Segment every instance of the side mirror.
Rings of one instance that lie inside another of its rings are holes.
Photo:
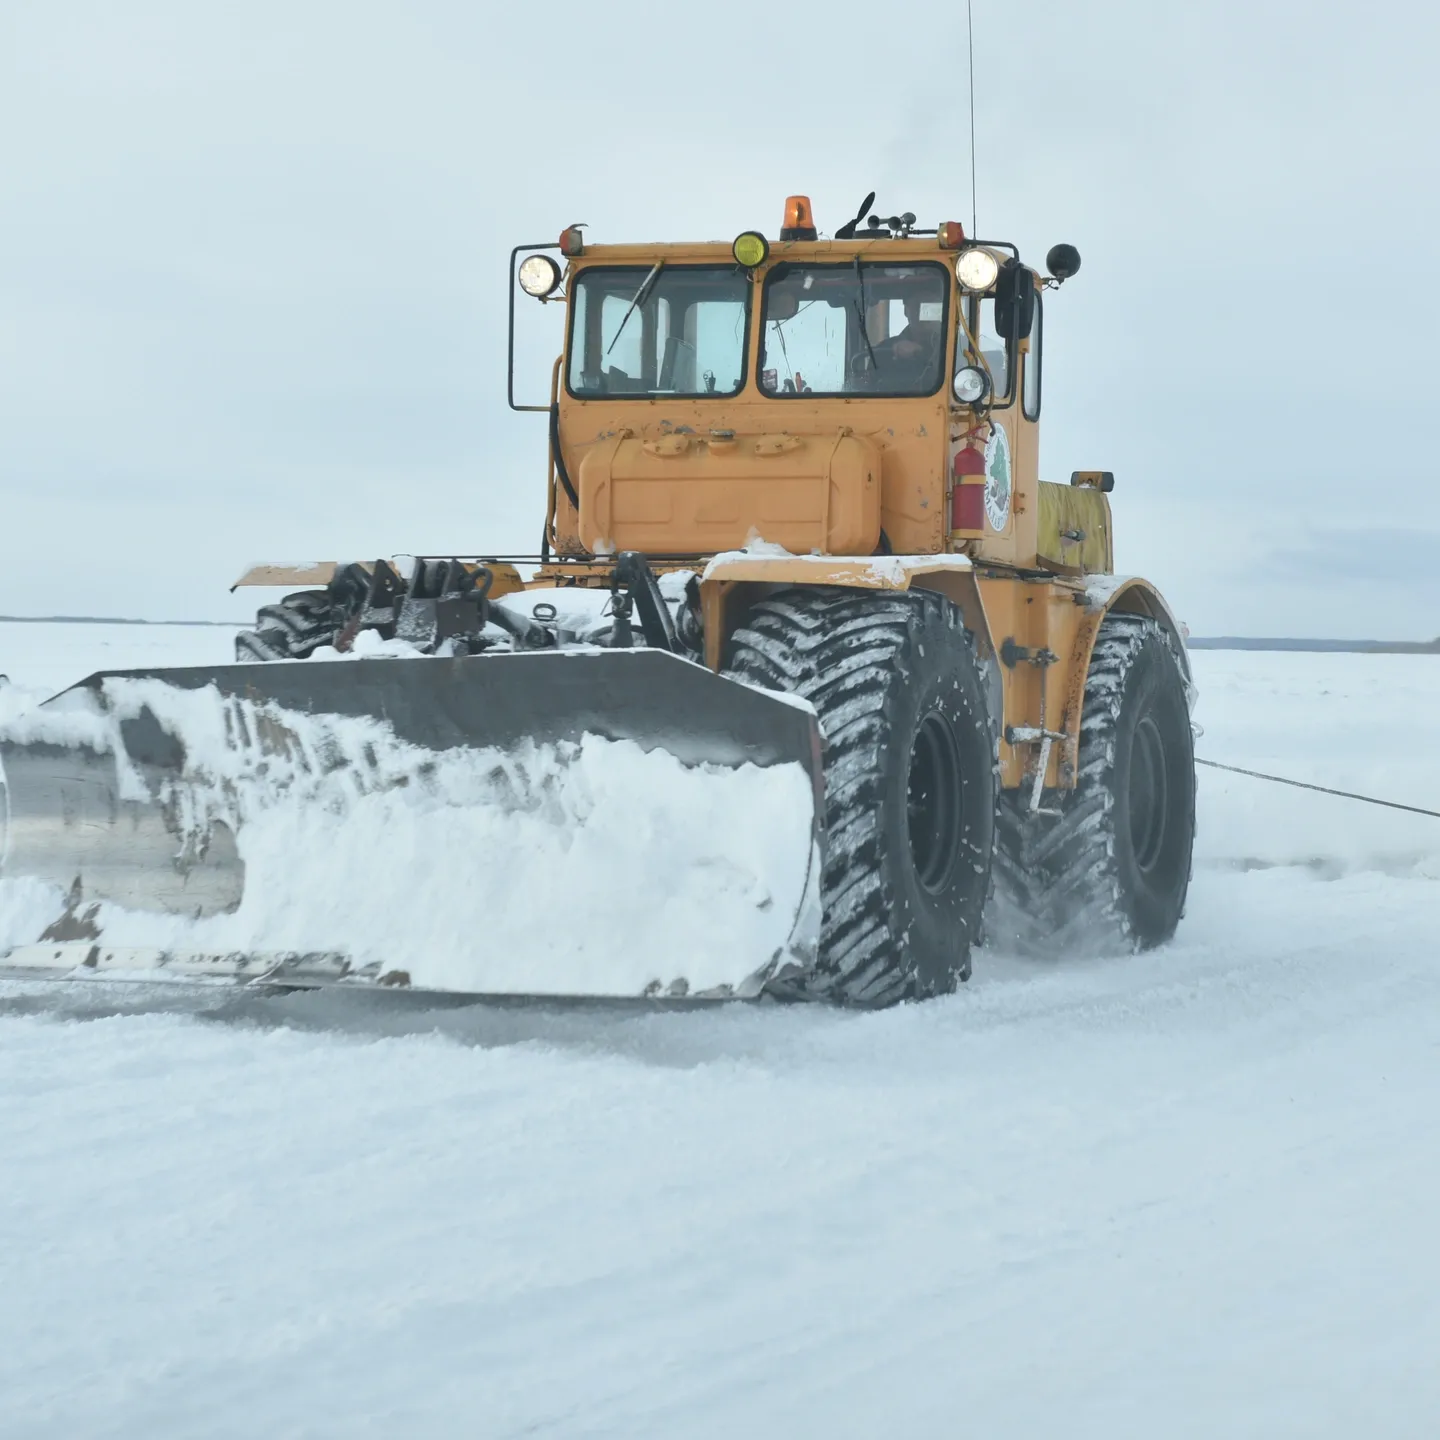
[[[1033,326],[1036,306],[1035,272],[1011,259],[1002,268],[996,284],[995,307],[995,320],[999,333],[1018,342],[1029,337]]]

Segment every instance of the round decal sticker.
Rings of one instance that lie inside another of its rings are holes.
[[[988,522],[995,531],[1003,531],[1009,521],[1012,492],[1011,463],[1007,433],[999,424],[992,424],[991,433],[985,449],[985,474],[984,503]]]

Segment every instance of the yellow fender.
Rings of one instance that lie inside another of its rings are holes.
[[[809,555],[769,555],[734,552],[719,555],[708,564],[701,578],[708,666],[719,670],[724,640],[731,628],[724,623],[724,607],[729,594],[737,584],[775,587],[794,585],[830,586],[893,591],[925,588],[940,591],[960,607],[966,623],[986,655],[993,649],[990,629],[969,557],[956,554],[848,557]]]
[[[891,591],[935,589],[960,607],[992,679],[1002,784],[1009,788],[1024,782],[1032,771],[1034,750],[1021,741],[1013,745],[1005,738],[1011,725],[1056,730],[1067,737],[1050,752],[1046,785],[1069,788],[1075,781],[1086,679],[1100,624],[1111,610],[1146,615],[1156,620],[1172,644],[1192,708],[1196,694],[1183,628],[1157,589],[1145,578],[1096,575],[1078,577],[1004,573],[956,554],[856,557],[769,555],[744,552],[718,555],[705,569],[702,586],[708,666],[719,671],[725,638],[740,620],[729,604],[736,589],[766,590],[789,585],[825,585]],[[998,652],[1007,638],[1036,650],[1049,647],[1060,661],[1041,673],[1027,665],[1010,668],[999,661]]]

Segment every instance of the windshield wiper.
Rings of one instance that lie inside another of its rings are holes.
[[[866,317],[865,292],[862,267],[859,255],[853,257],[859,292],[855,304],[859,321],[860,334],[865,346],[872,367],[876,372],[880,368],[874,350],[868,337]]]
[[[605,353],[607,357],[613,350],[629,319],[639,305],[647,298],[649,291],[666,262],[661,258],[653,267],[643,280],[635,295]]]

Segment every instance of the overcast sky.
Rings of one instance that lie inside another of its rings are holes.
[[[737,8],[615,3],[577,7],[366,1],[0,0],[0,612],[239,618],[258,598],[226,587],[250,561],[536,548],[543,509],[544,421],[505,406],[507,250],[584,220],[593,239],[726,238],[753,226],[775,234],[787,192],[810,193],[822,231],[834,229],[872,187],[883,211],[969,219],[964,3]],[[1042,474],[1114,469],[1118,568],[1157,580],[1195,632],[1425,638],[1440,632],[1440,477],[1434,434],[1440,25],[1433,6],[1398,4],[975,0],[980,227],[1038,263],[1057,239],[1080,247],[1083,272],[1049,303]],[[521,385],[546,393],[548,336],[533,334]]]

